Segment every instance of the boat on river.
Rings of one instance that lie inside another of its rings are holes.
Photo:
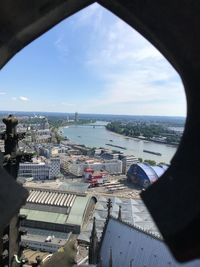
[[[161,156],[162,154],[158,152],[151,151],[147,150],[143,150],[143,152],[148,153],[155,155]]]
[[[120,146],[111,144],[107,144],[105,145],[110,146],[122,149],[126,150],[128,148]]]

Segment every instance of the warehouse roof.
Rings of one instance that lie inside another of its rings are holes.
[[[92,197],[82,193],[74,193],[56,190],[50,190],[41,188],[34,189],[36,188],[29,188],[29,196],[26,204],[20,211],[21,214],[27,215],[27,220],[36,221],[59,224],[64,224],[77,225],[81,226],[84,221],[84,216],[89,204]]]
[[[20,211],[20,214],[23,214],[27,216],[27,220],[38,221],[46,222],[50,223],[61,224],[65,224],[67,220],[68,215],[64,214],[57,213],[44,211],[35,210],[27,209],[22,208]]]
[[[73,204],[76,198],[76,195],[71,193],[57,191],[53,191],[36,189],[30,189],[29,192],[29,196],[27,200],[27,202],[38,204],[49,205],[57,206],[72,207]]]

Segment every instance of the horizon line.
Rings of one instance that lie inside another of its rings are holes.
[[[57,114],[55,113],[66,114],[74,114],[76,112],[80,115],[97,115],[114,116],[138,116],[145,117],[143,116],[152,117],[176,117],[185,118],[185,120],[187,116],[181,115],[152,115],[130,114],[116,114],[94,113],[80,113],[76,111],[72,112],[50,111],[22,111],[6,110],[0,110],[0,113],[32,113],[52,113]]]

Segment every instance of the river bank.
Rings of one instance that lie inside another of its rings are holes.
[[[174,147],[149,141],[127,137],[123,135],[109,131],[105,127],[105,121],[104,125],[94,128],[90,126],[84,125],[84,127],[75,125],[67,128],[62,128],[63,136],[75,143],[84,145],[90,147],[103,147],[108,149],[107,143],[127,148],[126,150],[122,149],[117,149],[126,155],[134,155],[139,158],[142,158],[147,160],[151,159],[159,163],[160,162],[170,163],[171,159],[176,151],[176,147]],[[161,156],[153,155],[149,155],[142,150],[155,151],[161,153]]]
[[[106,128],[106,130],[116,134],[122,136],[126,139],[141,140],[145,142],[152,142],[166,145],[171,146],[177,148],[179,144],[178,143],[174,144],[167,142],[157,140],[153,139],[149,139],[144,137],[140,137],[138,136],[132,137],[121,134],[118,133]]]

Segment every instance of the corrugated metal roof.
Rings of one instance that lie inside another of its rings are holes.
[[[31,189],[29,192],[29,196],[27,200],[27,203],[34,203],[46,205],[50,205],[64,207],[70,207],[72,206],[72,202],[75,200],[76,196],[75,194],[59,192],[52,192],[43,190]]]
[[[152,169],[150,165],[142,163],[138,163],[137,165],[144,171],[151,182],[155,182],[158,178],[158,176],[154,170],[155,169]]]

